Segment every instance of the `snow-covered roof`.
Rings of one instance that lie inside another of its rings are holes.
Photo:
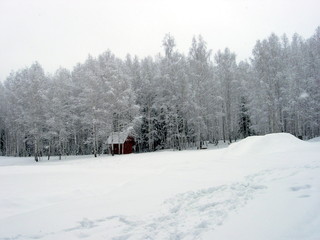
[[[128,136],[128,132],[124,131],[126,132],[112,132],[108,138],[107,140],[107,144],[123,144],[127,138]]]

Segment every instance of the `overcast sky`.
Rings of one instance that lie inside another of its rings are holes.
[[[178,49],[187,54],[193,35],[201,34],[213,52],[228,47],[237,54],[237,58],[241,60],[251,56],[251,52],[256,40],[266,38],[272,31],[279,35],[286,33],[290,38],[295,31],[305,38],[309,38],[320,24],[320,0],[271,0],[267,1],[251,0],[196,0],[192,1],[158,0],[55,0],[0,0],[0,81],[4,80],[11,71],[28,66],[37,61],[44,67],[45,71],[53,73],[60,66],[65,67],[71,70],[76,63],[84,61],[89,54],[96,56],[109,48],[118,57],[122,58],[128,53],[142,57],[149,55],[153,56],[162,51],[161,43],[165,34],[169,32],[175,37]]]

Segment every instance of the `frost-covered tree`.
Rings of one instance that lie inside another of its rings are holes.
[[[5,84],[7,91],[7,99],[10,106],[8,109],[8,115],[7,122],[10,127],[9,137],[11,142],[12,140],[16,144],[11,144],[9,151],[12,154],[17,155],[26,154],[26,152],[35,156],[35,160],[38,161],[38,157],[43,153],[44,136],[47,130],[45,123],[45,111],[47,110],[45,106],[46,98],[47,79],[41,66],[39,63],[34,63],[32,66],[11,74],[8,78]]]
[[[224,140],[228,139],[232,143],[232,139],[236,139],[239,131],[238,126],[238,110],[239,94],[240,83],[236,76],[237,72],[236,55],[227,48],[223,51],[225,52],[218,51],[215,57],[216,67],[215,69],[220,86],[222,103],[221,108],[222,124],[223,138]]]
[[[207,50],[207,45],[201,35],[197,38],[199,39],[193,38],[191,47],[189,50],[188,63],[189,61],[189,80],[191,85],[192,91],[193,115],[189,120],[190,125],[191,137],[196,144],[198,148],[201,148],[202,141],[208,140],[208,134],[209,132],[207,128],[210,115],[208,111],[210,107],[210,100],[211,92],[213,91],[212,86],[213,77],[212,64],[210,60],[211,50]]]
[[[5,91],[4,87],[0,81],[0,155],[5,155],[6,153],[6,126],[5,121],[7,117],[6,114],[6,102]]]
[[[141,122],[137,127],[136,131],[137,143],[138,144],[137,149],[139,151],[146,151],[144,150],[154,151],[160,144],[160,137],[158,125],[158,113],[156,105],[157,89],[155,89],[156,79],[158,75],[158,68],[157,66],[151,57],[149,57],[142,60],[139,69],[139,74],[137,74],[133,81],[134,90],[136,95],[136,102],[140,107]],[[136,59],[135,63],[136,67],[135,68],[136,70],[138,64]]]
[[[306,135],[311,137],[318,136],[320,133],[320,73],[320,27],[318,27],[315,32],[315,34],[306,42],[307,48],[306,52],[307,78],[307,88],[306,93],[300,97],[308,97],[308,114],[310,117],[310,119],[307,119],[306,125],[304,130]]]
[[[50,87],[47,91],[48,101],[47,99],[46,123],[48,130],[46,134],[47,143],[46,148],[49,157],[52,153],[58,153],[60,157],[70,151],[72,149],[68,149],[68,144],[71,133],[72,116],[73,110],[72,112],[70,97],[72,94],[72,80],[70,71],[66,69],[61,68],[56,71],[50,83]]]
[[[175,48],[176,44],[174,38],[168,33],[163,40],[163,44],[165,56],[160,59],[159,66],[160,70],[156,87],[158,90],[156,101],[156,105],[158,112],[158,122],[157,120],[160,136],[160,140],[163,147],[181,149],[183,144],[183,140],[185,133],[181,127],[184,120],[180,106],[185,103],[185,99],[181,99],[181,90],[187,87],[182,85],[187,83],[185,82],[186,76],[184,67],[186,66],[186,61],[183,55],[177,52]]]
[[[262,128],[268,127],[262,132],[278,132],[283,131],[284,121],[283,122],[284,99],[286,82],[286,78],[284,74],[283,51],[280,40],[274,33],[267,40],[259,41],[256,44],[253,51],[253,55],[252,64],[255,72],[255,76],[254,78],[261,93],[252,95],[253,98],[261,98],[254,101],[260,101],[261,110],[266,117],[262,117],[259,121],[258,117],[257,119],[259,127],[266,126]]]
[[[78,89],[77,90],[76,97],[78,101],[80,118],[83,134],[82,141],[84,142],[83,151],[91,151],[96,156],[103,146],[102,145],[107,136],[107,132],[111,132],[111,118],[112,114],[109,110],[110,108],[110,104],[108,100],[108,96],[110,89],[108,79],[113,77],[105,72],[113,73],[113,70],[108,66],[103,64],[102,60],[99,61],[90,56],[89,56],[83,65],[78,65],[73,74],[73,80]],[[110,53],[110,58],[113,58]]]
[[[254,134],[263,134],[275,132],[288,132],[304,138],[309,138],[320,135],[320,26],[313,36],[305,40],[295,33],[290,41],[284,34],[281,38],[272,33],[267,39],[258,40],[253,50],[253,56],[250,62],[244,61],[237,64],[235,54],[228,49],[216,52],[214,61],[211,60],[211,51],[202,37],[194,37],[187,57],[177,50],[175,39],[170,34],[166,34],[162,42],[164,52],[153,58],[149,56],[141,60],[128,54],[123,61],[107,51],[96,57],[89,56],[84,63],[77,64],[72,71],[62,68],[58,69],[53,75],[45,74],[40,64],[36,62],[31,66],[12,72],[0,87],[0,154],[18,156],[34,156],[37,161],[41,155],[88,154],[97,154],[107,152],[106,141],[111,132],[130,131],[135,137],[137,151],[154,151],[158,149],[182,149],[190,147],[200,148],[204,141],[216,142],[221,139],[230,141]]]

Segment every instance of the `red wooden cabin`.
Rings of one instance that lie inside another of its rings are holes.
[[[133,152],[133,147],[135,144],[134,139],[132,136],[125,132],[112,132],[108,138],[107,143],[109,147],[110,152],[113,154],[129,154]]]

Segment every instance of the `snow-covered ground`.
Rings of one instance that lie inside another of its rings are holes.
[[[231,145],[227,148],[193,151],[168,151],[120,156],[80,157],[68,157],[60,161],[54,159],[49,161],[44,159],[37,163],[31,158],[12,158],[0,157],[0,239],[104,239],[124,240],[149,239],[178,239],[189,240],[193,239],[282,240],[320,240],[320,142],[307,142],[301,141],[288,134],[271,134],[266,136],[250,137]]]

